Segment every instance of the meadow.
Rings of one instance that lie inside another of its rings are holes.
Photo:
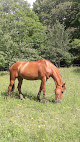
[[[6,97],[8,90],[9,80],[9,76],[8,72],[0,72],[0,142],[80,142],[80,68],[78,67],[72,67],[70,68],[61,68],[59,69],[63,79],[66,83],[66,90],[65,90],[63,98],[62,103],[54,103],[55,95],[55,86],[54,81],[50,78],[46,83],[46,98],[47,102],[45,105],[42,100],[43,96],[41,93],[41,102],[37,102],[37,95],[40,85],[40,81],[30,81],[24,80],[23,83],[22,88],[22,92],[25,98],[25,100],[23,101],[19,99],[19,97],[17,89],[17,79],[15,85],[15,89],[11,97],[10,98],[6,98]]]

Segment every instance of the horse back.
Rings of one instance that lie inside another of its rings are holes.
[[[35,80],[42,79],[45,75],[47,79],[48,77],[49,79],[50,74],[51,76],[50,62],[47,61],[49,60],[41,59],[36,61],[30,62],[17,62],[12,65],[10,69],[11,75],[12,77],[13,75],[16,79],[19,75],[20,76],[25,79],[30,80]]]
[[[49,68],[47,68],[46,60],[45,59],[41,59],[36,61],[30,62],[26,62],[22,63],[21,67],[20,65],[19,73],[21,77],[26,79],[29,80],[36,80],[40,79],[40,80],[44,77],[48,78],[50,76],[49,71],[50,71]]]

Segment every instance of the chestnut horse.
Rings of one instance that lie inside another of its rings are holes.
[[[46,80],[50,78],[51,76],[54,80],[56,85],[55,93],[56,97],[56,101],[55,99],[56,102],[60,102],[62,101],[63,93],[65,89],[65,83],[63,83],[60,73],[56,67],[55,65],[54,65],[49,61],[45,59],[41,59],[33,62],[22,62],[22,61],[14,63],[10,68],[10,84],[8,88],[8,95],[10,96],[12,89],[14,85],[15,79],[18,78],[18,89],[20,97],[20,99],[24,100],[22,99],[24,99],[22,94],[21,91],[21,87],[23,79],[30,80],[41,80],[41,83],[39,91],[37,97],[37,98],[40,102],[40,96],[42,89],[43,91],[43,99],[44,103],[46,101],[45,96],[46,89],[45,91]]]

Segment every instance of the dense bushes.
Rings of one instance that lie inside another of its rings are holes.
[[[38,1],[38,0],[34,3],[33,10],[34,11],[31,10],[27,1],[19,0],[13,1],[15,0],[4,0],[3,2],[0,0],[0,69],[4,68],[9,66],[9,62],[11,64],[17,61],[22,60],[36,60],[40,58],[44,58],[48,59],[54,63],[60,65],[61,62],[64,66],[66,65],[70,65],[75,61],[80,61],[80,31],[80,22],[79,18],[80,12],[80,4],[76,2],[68,2],[65,0],[64,3],[60,0],[54,1],[56,0],[52,0],[50,1],[46,0],[42,1],[42,0]],[[48,6],[47,8],[46,10],[46,6]]]

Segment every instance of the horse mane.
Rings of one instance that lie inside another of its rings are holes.
[[[52,76],[57,86],[58,83],[58,85],[62,85],[63,82],[62,79],[61,75],[59,71],[55,65],[48,60],[46,60],[46,63],[48,67],[52,69],[53,75],[54,76]]]

